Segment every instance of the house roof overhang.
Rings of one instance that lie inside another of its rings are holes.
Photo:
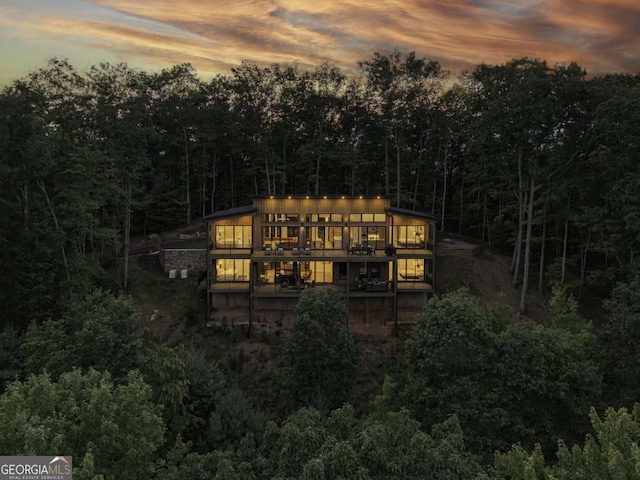
[[[253,199],[282,199],[280,200],[289,199],[314,199],[318,200],[323,199],[329,199],[333,200],[346,199],[354,200],[361,199],[390,199],[390,196],[384,195],[352,195],[328,194],[324,195],[304,194],[291,194],[289,195],[254,195]]]
[[[440,216],[431,213],[418,211],[396,207],[388,207],[387,212],[393,215],[398,215],[422,219],[432,222],[438,223],[441,219]]]
[[[243,206],[214,212],[202,218],[203,222],[211,222],[217,220],[223,219],[243,216],[252,214],[257,212],[257,208],[252,205],[246,205],[248,206]]]

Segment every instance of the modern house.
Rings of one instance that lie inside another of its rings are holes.
[[[439,217],[430,214],[391,206],[389,198],[377,196],[295,196],[257,196],[251,205],[216,212],[204,218],[207,225],[207,317],[215,310],[245,309],[249,325],[256,314],[262,311],[292,313],[300,294],[309,288],[334,288],[346,301],[350,311],[359,313],[365,321],[380,320],[394,323],[397,329],[398,313],[406,309],[421,309],[435,290],[436,227]]]

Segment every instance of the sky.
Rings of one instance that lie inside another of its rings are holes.
[[[550,64],[576,62],[591,75],[610,73],[640,73],[640,0],[186,0],[0,0],[0,85],[4,85],[44,66],[50,58],[68,59],[80,72],[102,62],[125,62],[133,67],[151,72],[190,62],[204,79],[219,74],[228,74],[244,60],[263,66],[275,63],[297,64],[301,69],[312,69],[326,61],[336,64],[347,73],[356,71],[357,62],[372,58],[374,51],[386,54],[396,50],[435,60],[452,73],[473,69],[478,63],[501,64],[515,58],[527,57],[545,60]]]

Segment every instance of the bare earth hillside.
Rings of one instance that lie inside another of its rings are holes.
[[[512,276],[509,269],[511,259],[507,256],[492,253],[485,247],[479,246],[465,253],[445,251],[439,246],[439,254],[437,260],[437,292],[441,294],[460,288],[466,288],[473,295],[479,298],[482,305],[489,305],[496,302],[506,303],[516,311],[519,307],[521,291],[520,286],[514,287],[512,283]],[[527,307],[526,316],[534,320],[544,324],[547,318],[546,311],[547,298],[537,291],[537,279],[531,278],[527,299]]]

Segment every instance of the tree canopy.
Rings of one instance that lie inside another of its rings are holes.
[[[13,382],[0,397],[0,448],[6,455],[48,455],[52,452],[63,452],[76,458],[73,469],[86,479],[100,474],[107,478],[126,478],[147,479],[152,472],[152,458],[163,443],[164,425],[157,405],[152,402],[151,389],[143,380],[139,373],[130,372],[125,383],[116,386],[112,383],[109,373],[89,369],[85,374],[77,369],[63,374],[54,382],[48,374],[31,375],[23,382]]]
[[[530,446],[540,442],[547,449],[554,446],[559,437],[571,440],[570,436],[585,432],[583,423],[590,406],[599,399],[600,381],[598,366],[590,353],[590,337],[564,330],[501,319],[496,323],[495,313],[480,306],[476,300],[462,290],[430,300],[406,343],[408,374],[401,398],[416,418],[428,426],[442,421],[454,413],[458,416],[470,448],[482,454],[505,449],[518,442]]]
[[[57,58],[0,91],[0,451],[10,454],[44,454],[63,450],[75,456],[77,478],[483,478],[635,478],[638,446],[639,325],[640,159],[640,76],[613,74],[591,77],[576,63],[551,65],[543,60],[522,58],[495,65],[480,64],[455,79],[434,60],[396,51],[361,60],[354,76],[327,62],[306,70],[297,65],[241,63],[229,73],[204,82],[189,63],[148,74],[122,63],[93,65],[83,72]],[[398,358],[377,398],[352,406],[354,381],[360,374],[357,338],[348,328],[347,308],[335,292],[309,288],[301,295],[290,330],[273,340],[270,378],[260,386],[287,405],[278,411],[259,412],[248,402],[260,393],[212,353],[151,342],[129,297],[131,237],[184,227],[212,212],[247,204],[253,196],[280,194],[387,195],[396,206],[440,215],[440,229],[481,239],[492,251],[510,255],[512,283],[519,290],[521,314],[527,312],[532,284],[551,296],[547,316],[536,325],[511,311],[482,305],[462,291],[439,296],[426,305],[408,339],[393,346]]]
[[[351,380],[357,375],[357,361],[354,343],[355,339],[353,332],[346,327],[348,315],[346,305],[336,292],[328,289],[307,289],[301,296],[295,309],[295,319],[291,327],[291,334],[285,346],[285,363],[284,368],[285,382],[288,392],[296,406],[312,406],[325,409],[333,409],[350,399],[352,384]]]

